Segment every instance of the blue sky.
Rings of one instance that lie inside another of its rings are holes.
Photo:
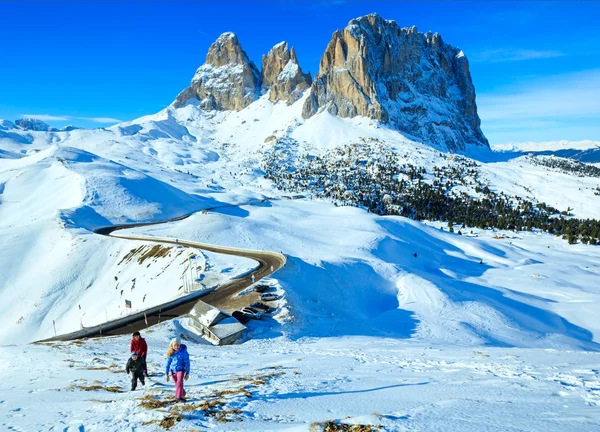
[[[157,112],[172,102],[178,92],[187,86],[197,67],[203,63],[209,45],[224,31],[234,31],[252,60],[259,65],[262,57],[272,46],[283,40],[295,46],[302,68],[315,74],[322,54],[334,31],[345,26],[350,19],[373,12],[406,26],[416,25],[420,31],[438,31],[445,41],[462,49],[469,59],[484,133],[492,142],[600,139],[600,35],[598,24],[600,3],[570,1],[532,2],[408,1],[280,1],[246,2],[157,2],[0,2],[0,40],[4,42],[0,71],[0,118],[12,120],[28,115],[36,116],[55,126],[70,124],[88,127],[99,127]]]

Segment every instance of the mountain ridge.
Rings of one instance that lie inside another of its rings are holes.
[[[453,151],[465,151],[468,146],[489,148],[489,144],[481,129],[475,98],[475,90],[470,76],[468,60],[462,51],[444,42],[438,33],[419,33],[415,27],[401,28],[393,21],[385,20],[375,13],[351,20],[345,28],[334,33],[322,57],[319,72],[313,79],[301,69],[294,48],[283,42],[276,45],[263,58],[260,72],[247,55],[236,35],[230,32],[224,33],[210,46],[205,62],[197,71],[190,85],[178,95],[172,106],[178,108],[193,100],[205,111],[240,111],[258,100],[262,94],[269,93],[269,99],[273,104],[282,101],[289,105],[308,93],[301,113],[306,119],[323,110],[340,117],[367,117],[389,125],[402,133],[427,143],[441,145]]]

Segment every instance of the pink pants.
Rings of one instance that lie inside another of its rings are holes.
[[[180,371],[176,372],[171,372],[172,377],[175,384],[176,391],[175,396],[177,398],[185,398],[186,393],[184,387],[184,381],[185,371]]]

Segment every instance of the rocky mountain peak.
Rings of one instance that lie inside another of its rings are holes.
[[[272,103],[281,100],[286,101],[288,105],[293,103],[300,98],[303,92],[310,86],[312,81],[309,74],[304,74],[298,63],[297,55],[293,47],[290,49],[287,42],[281,42],[272,48],[267,55],[263,55],[262,64],[262,81],[263,91],[269,91],[269,99]]]
[[[220,67],[229,64],[247,64],[251,63],[247,55],[243,49],[236,35],[230,32],[226,32],[219,36],[219,38],[210,46],[207,54],[205,63],[216,67]]]
[[[444,145],[451,150],[464,150],[467,144],[489,146],[481,130],[475,100],[475,91],[472,83],[466,56],[458,49],[445,43],[439,34],[419,33],[416,27],[402,28],[394,21],[385,20],[377,14],[370,14],[350,21],[346,28],[334,32],[321,60],[319,73],[311,86],[310,95],[303,108],[303,117],[310,117],[321,109],[326,109],[333,114],[343,117],[367,116],[389,124],[408,136],[421,141]]]
[[[182,91],[173,103],[176,108],[184,105],[190,100],[198,100],[202,109],[207,110],[241,110],[257,99],[260,95],[261,83],[261,74],[243,49],[236,35],[230,32],[222,34],[210,47],[207,54],[205,63],[196,72],[189,87]]]
[[[15,120],[14,124],[18,127],[24,130],[33,131],[54,131],[56,130],[44,122],[38,119],[34,118],[25,118],[21,119]]]

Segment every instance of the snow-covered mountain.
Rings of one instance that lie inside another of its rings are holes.
[[[57,129],[51,127],[47,124],[39,119],[31,118],[26,118],[22,119],[19,119],[14,122],[14,125],[24,130],[31,131],[56,131]]]
[[[591,163],[596,164],[600,163],[600,142],[596,141],[585,140],[577,142],[564,141],[542,142],[534,142],[495,144],[491,147],[496,151],[506,154],[516,153],[554,156],[572,159],[587,163]]]
[[[402,133],[419,141],[457,151],[464,151],[471,146],[487,148],[489,144],[481,130],[467,58],[462,51],[444,42],[439,34],[419,33],[416,28],[401,28],[393,21],[387,21],[375,13],[351,21],[344,30],[335,32],[322,57],[319,72],[313,83],[310,74],[303,74],[294,50],[284,42],[278,44],[264,57],[261,72],[248,57],[236,35],[230,32],[222,34],[210,47],[204,64],[197,71],[190,85],[178,95],[173,105],[176,109],[191,100],[199,100],[202,108],[207,111],[242,110],[268,91],[271,103],[282,99],[289,104],[298,100],[306,87],[311,86],[303,105],[302,117],[308,118],[323,110],[342,118],[368,117],[393,127]]]
[[[600,177],[595,166],[529,153],[525,147],[493,152],[477,134],[473,117],[460,119],[461,140],[446,141],[443,122],[430,123],[435,133],[424,138],[376,115],[337,115],[329,102],[340,100],[331,86],[312,115],[305,115],[319,81],[336,80],[327,67],[311,86],[288,44],[277,44],[264,59],[261,72],[251,63],[233,34],[225,34],[210,49],[207,62],[175,103],[158,113],[100,130],[26,131],[7,121],[0,121],[0,317],[0,359],[8,378],[0,388],[5,393],[26,372],[30,381],[18,387],[26,397],[3,397],[0,407],[5,428],[36,430],[57,426],[110,430],[151,428],[163,419],[180,419],[174,430],[198,427],[226,430],[309,430],[311,423],[342,420],[381,426],[381,430],[423,429],[552,430],[594,430],[600,425],[597,363],[600,349],[599,291],[600,251],[594,231],[600,211]],[[183,295],[190,254],[203,258],[198,284],[207,289],[252,270],[256,264],[245,259],[93,234],[93,229],[111,224],[158,221],[196,212],[185,220],[130,230],[135,233],[286,253],[287,265],[267,281],[284,294],[272,318],[252,324],[242,346],[210,347],[190,333],[183,318],[150,329],[152,371],[160,371],[168,337],[183,334],[192,354],[193,368],[190,391],[194,409],[192,415],[168,402],[163,382],[151,381],[142,400],[104,392],[107,387],[121,391],[124,379],[116,373],[127,358],[128,338],[109,338],[80,345],[21,345],[125,315],[125,298],[139,311]],[[422,35],[371,15],[351,22],[350,28],[336,34],[330,66],[352,58],[337,56],[335,46],[355,42],[370,55],[401,55],[380,45],[366,49],[378,31],[384,31],[383,39],[401,37],[414,46],[425,71],[453,82],[459,79],[440,65],[447,59],[465,65],[438,36]],[[443,94],[422,98],[424,113],[416,124],[427,126],[433,112],[452,123],[469,102],[456,91],[442,108]],[[372,102],[385,107],[402,106],[375,84]],[[252,374],[256,381],[245,393],[233,384]],[[219,401],[214,412],[201,407],[204,400]],[[77,416],[66,418],[66,406],[76,407]],[[370,68],[364,79],[383,78]],[[431,90],[415,85],[413,96]],[[32,409],[51,399],[46,411]],[[531,417],[533,409],[551,414]],[[229,421],[220,423],[216,411]]]
[[[443,143],[451,150],[464,150],[469,145],[488,147],[488,142],[481,130],[475,100],[475,90],[471,80],[467,58],[461,50],[445,43],[439,34],[420,34],[416,28],[401,28],[393,21],[387,21],[375,13],[350,21],[345,29],[335,32],[321,60],[319,73],[316,77],[303,111],[305,118],[313,115],[320,109],[325,109],[334,114],[344,117],[366,116],[392,125],[403,133],[424,142]]]

